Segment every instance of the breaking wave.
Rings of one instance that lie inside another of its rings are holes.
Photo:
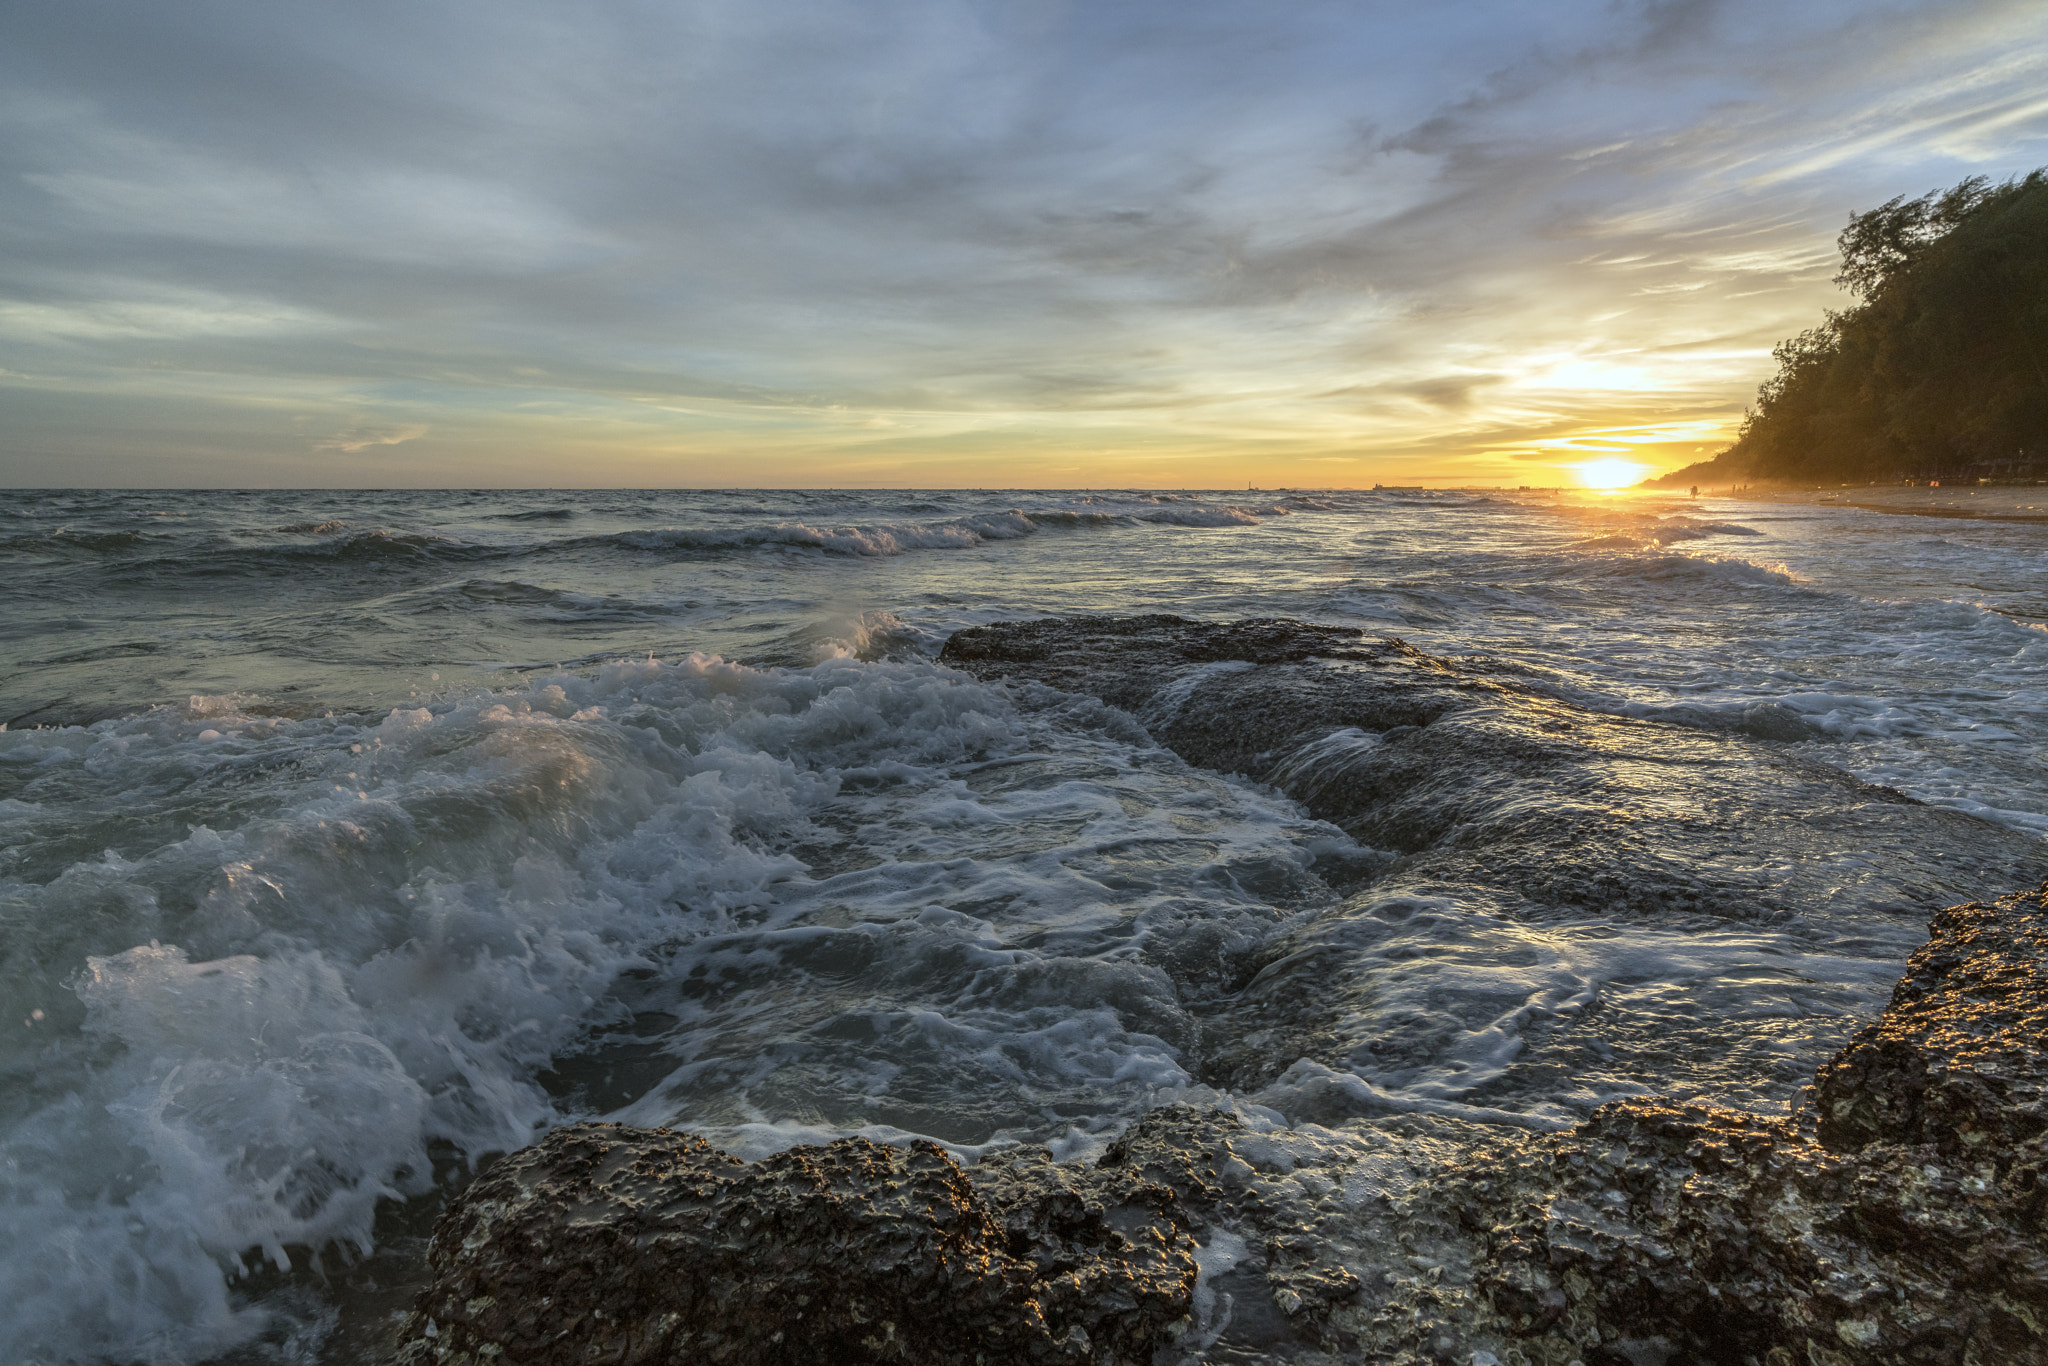
[[[433,1143],[475,1155],[519,1147],[561,1117],[611,1112],[713,1131],[740,1152],[786,1146],[813,1130],[929,1134],[963,1146],[1052,1129],[1191,1084],[1182,1060],[1199,1031],[1171,981],[1129,949],[1199,918],[1215,937],[1253,942],[1294,908],[1330,902],[1303,837],[1340,838],[1280,800],[1185,769],[1098,702],[1025,713],[1002,689],[923,663],[864,663],[851,656],[902,623],[877,616],[840,624],[835,657],[808,669],[754,670],[709,657],[624,663],[381,715],[290,719],[254,713],[247,698],[210,697],[85,729],[0,732],[0,763],[59,776],[0,806],[0,830],[50,864],[0,886],[9,920],[44,926],[46,961],[83,964],[68,983],[19,957],[0,963],[0,987],[22,1015],[0,1034],[1,1204],[14,1234],[0,1246],[0,1360],[192,1361],[267,1331],[275,1310],[246,1293],[250,1268],[332,1245],[368,1251],[378,1201],[431,1189]],[[77,809],[117,791],[125,803],[178,799],[178,833],[129,829],[118,851],[79,843]]]

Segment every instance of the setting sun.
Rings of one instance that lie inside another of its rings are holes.
[[[1575,474],[1583,486],[1595,489],[1617,489],[1637,482],[1650,472],[1651,467],[1621,458],[1605,458],[1587,462],[1575,467]]]

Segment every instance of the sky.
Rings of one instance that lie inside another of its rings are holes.
[[[1725,446],[1781,340],[1842,305],[1833,240],[1852,212],[1982,174],[1998,180],[2048,163],[2048,7],[2035,0],[1399,0],[577,0],[10,0],[0,11],[0,485],[27,486],[1327,487],[1386,483],[1552,485],[1601,457],[1672,469]]]

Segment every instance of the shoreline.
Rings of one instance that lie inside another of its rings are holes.
[[[1736,495],[1703,489],[1698,501],[1750,502],[1852,507],[1886,514],[2014,523],[2048,523],[2048,486],[2005,486],[1909,487],[1882,486],[1840,487],[1832,489],[1760,489]]]

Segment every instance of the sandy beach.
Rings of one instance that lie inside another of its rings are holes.
[[[1857,507],[1891,514],[2017,522],[2048,522],[2048,484],[1981,486],[1850,486],[1831,489],[1747,491],[1738,496],[1741,501],[1819,504]],[[1727,492],[1702,490],[1700,501],[1729,498]]]

